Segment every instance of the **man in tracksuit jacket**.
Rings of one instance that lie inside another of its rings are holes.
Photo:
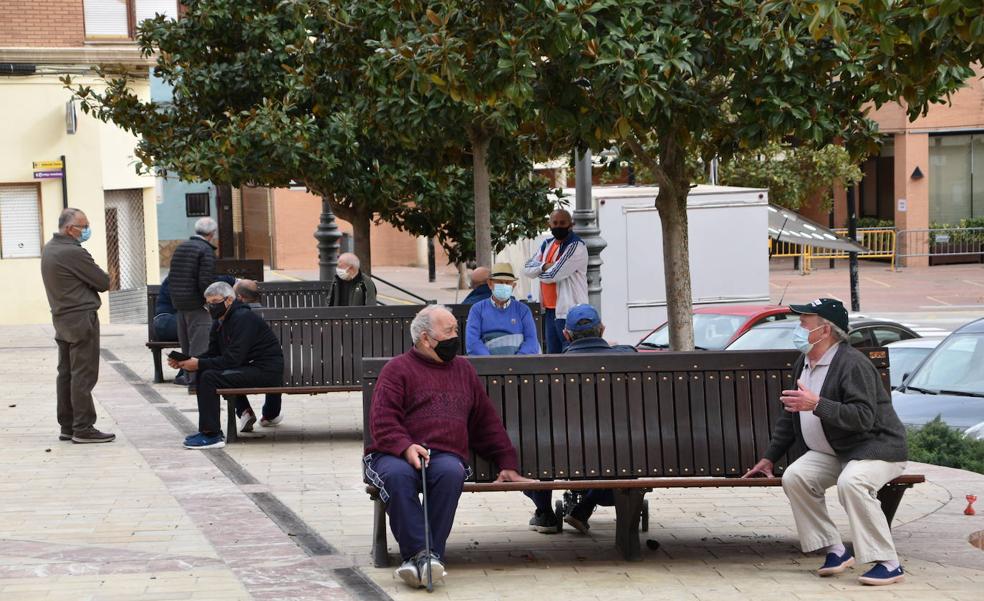
[[[540,280],[539,296],[544,313],[546,352],[550,354],[562,353],[568,344],[563,334],[566,316],[569,309],[575,305],[588,303],[587,270],[588,254],[585,242],[572,231],[572,217],[568,211],[559,208],[551,214],[549,223],[552,235],[542,243],[538,252],[525,264],[523,272],[528,278]]]
[[[183,446],[193,449],[220,448],[225,445],[220,418],[220,401],[217,390],[224,388],[275,387],[282,385],[284,364],[281,345],[268,324],[245,304],[236,299],[232,287],[224,282],[215,282],[204,291],[209,313],[213,319],[208,350],[202,355],[179,362],[169,359],[170,366],[198,373],[197,396],[199,415],[199,432],[186,438]]]
[[[803,552],[822,550],[826,555],[825,563],[816,571],[821,576],[833,576],[855,565],[855,557],[847,550],[827,510],[824,490],[836,484],[839,499],[846,512],[854,540],[854,552],[860,562],[876,564],[858,579],[865,585],[885,585],[904,579],[888,522],[877,497],[880,488],[903,473],[907,457],[906,433],[875,367],[865,355],[847,344],[848,314],[840,300],[822,298],[803,305],[790,305],[792,312],[800,315],[800,324],[793,336],[794,344],[803,354],[793,366],[797,384],[796,390],[783,390],[781,398],[785,411],[777,421],[766,454],[744,477],[760,474],[771,477],[774,464],[796,443],[809,449],[786,469],[782,476],[783,489],[789,498]]]

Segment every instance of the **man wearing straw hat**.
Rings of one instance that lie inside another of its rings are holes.
[[[512,266],[508,263],[496,263],[492,268],[488,281],[492,292],[491,298],[475,303],[469,311],[466,330],[466,350],[468,355],[519,355],[540,354],[540,349],[534,319],[528,306],[514,299],[512,295],[517,282]]]

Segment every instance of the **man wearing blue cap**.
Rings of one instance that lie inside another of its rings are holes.
[[[771,478],[774,463],[797,442],[809,449],[782,473],[782,486],[789,499],[804,553],[823,549],[827,557],[817,572],[821,577],[842,573],[856,563],[854,555],[846,549],[825,505],[825,490],[836,484],[840,502],[846,511],[854,540],[854,552],[860,562],[876,564],[858,579],[865,585],[886,585],[904,580],[904,573],[897,556],[889,524],[876,497],[880,488],[903,473],[907,457],[906,433],[875,367],[865,355],[847,344],[848,314],[841,301],[824,297],[807,304],[789,306],[792,312],[800,315],[800,325],[792,335],[796,346],[803,354],[793,366],[797,389],[781,391],[785,413],[777,420],[766,454],[744,477],[760,474]]]
[[[588,304],[579,304],[569,308],[563,334],[569,343],[563,354],[588,353],[633,353],[637,350],[633,346],[621,345],[611,346],[603,339],[604,326],[596,309]],[[588,522],[597,505],[608,506],[614,505],[614,496],[611,489],[592,489],[586,491],[568,515],[564,517],[564,521],[582,533],[587,533],[590,527]],[[557,532],[561,527],[552,509],[551,491],[547,491],[529,491],[525,493],[533,500],[537,508],[530,522],[530,528],[544,533]]]

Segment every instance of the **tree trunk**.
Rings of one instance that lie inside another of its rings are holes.
[[[354,254],[360,259],[361,271],[367,275],[371,275],[372,271],[371,235],[372,221],[372,216],[368,211],[362,210],[354,211],[352,223],[353,229]]]
[[[674,186],[675,190],[661,187],[657,199],[657,206],[660,217],[663,241],[664,280],[666,293],[670,349],[684,351],[694,350],[694,340],[691,278],[689,262],[689,245],[687,203],[688,185]]]
[[[372,272],[371,248],[371,237],[372,213],[361,206],[352,207],[332,200],[331,204],[333,212],[340,218],[352,224],[353,234],[354,254],[360,259],[360,269],[368,275]]]
[[[492,254],[489,175],[487,161],[487,156],[489,145],[489,139],[487,134],[476,127],[469,132],[473,156],[473,180],[476,260],[477,266],[490,267]]]
[[[459,262],[455,264],[458,274],[457,290],[466,290],[469,288],[469,284],[467,274],[467,268],[464,262]]]

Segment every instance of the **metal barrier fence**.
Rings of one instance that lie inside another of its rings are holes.
[[[896,232],[893,228],[857,228],[857,241],[868,250],[857,253],[859,259],[890,259],[893,271],[895,268],[896,244],[897,239]],[[812,271],[812,262],[816,259],[848,259],[850,254],[844,251],[824,248],[811,247],[806,260],[806,272]],[[846,237],[848,233],[847,228],[837,228],[832,230],[837,235]]]
[[[770,257],[777,258],[790,258],[799,259],[800,271],[805,274],[813,270],[813,261],[818,259],[823,260],[846,259],[850,257],[846,251],[797,244],[787,241],[776,242],[770,238]],[[896,231],[892,228],[857,228],[857,240],[868,249],[857,253],[858,257],[865,259],[889,259],[892,263],[892,268],[895,269],[896,245]],[[847,237],[847,228],[841,228],[831,230],[838,235]]]
[[[977,256],[979,260],[984,260],[984,227],[954,227],[952,228],[933,228],[904,230],[898,231],[898,242],[896,250],[896,260],[911,257],[938,257]]]

